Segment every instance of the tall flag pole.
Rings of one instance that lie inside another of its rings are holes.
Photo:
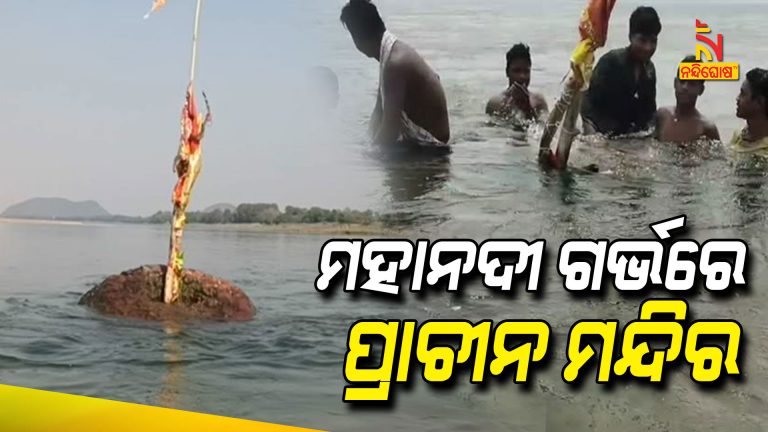
[[[181,299],[184,263],[184,255],[182,251],[182,242],[183,230],[186,224],[186,214],[190,199],[192,189],[200,173],[202,160],[201,147],[206,125],[211,119],[210,111],[206,97],[203,93],[207,111],[205,117],[199,112],[195,96],[194,86],[199,38],[200,19],[202,7],[202,0],[197,0],[193,33],[191,62],[189,83],[187,87],[186,100],[181,115],[181,132],[180,145],[174,163],[174,172],[178,175],[178,180],[173,190],[172,198],[173,208],[168,261],[163,290],[163,301],[168,304],[174,303]],[[152,8],[145,18],[165,5],[166,0],[154,0]]]
[[[191,64],[190,69],[190,84],[194,82],[196,69],[197,53],[199,34],[200,18],[202,6],[202,0],[197,0],[194,25],[192,48]]]

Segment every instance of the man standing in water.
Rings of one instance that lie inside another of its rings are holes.
[[[505,91],[491,99],[487,104],[486,111],[487,115],[508,119],[518,115],[525,121],[538,120],[545,114],[548,109],[546,102],[543,96],[537,93],[529,92],[528,88],[530,83],[532,62],[529,47],[520,43],[513,46],[506,54],[506,75],[508,79],[508,87]]]
[[[697,99],[704,93],[705,85],[703,80],[693,79],[680,80],[679,72],[674,81],[674,87],[677,106],[660,108],[656,116],[657,120],[656,133],[659,141],[679,143],[692,142],[704,137],[713,140],[720,140],[719,132],[716,126],[702,115],[696,108]],[[698,62],[695,56],[691,55],[684,58],[681,62],[686,63]]]
[[[399,142],[432,148],[448,149],[447,144],[450,138],[450,130],[446,98],[439,77],[414,49],[388,32],[375,5],[368,0],[350,0],[342,9],[341,20],[349,31],[358,50],[366,56],[377,60],[380,64],[379,92],[377,102],[371,120],[371,133],[376,144],[390,145]]]
[[[656,78],[655,67],[651,59],[657,48],[658,36],[663,28],[657,13],[652,7],[639,7],[630,16],[629,46],[606,53],[598,62],[592,75],[589,87],[583,101],[581,113],[586,134],[598,133],[610,136],[621,135],[650,130],[657,109],[656,102]]]
[[[737,100],[737,117],[746,120],[747,125],[742,130],[735,133],[732,142],[736,152],[756,154],[761,156],[768,157],[768,70],[756,68],[748,72]]]

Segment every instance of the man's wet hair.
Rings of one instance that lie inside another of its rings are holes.
[[[702,63],[702,60],[698,59],[697,59],[695,55],[688,55],[682,59],[681,63]],[[679,80],[684,81],[688,81],[699,82],[703,85],[705,80],[701,79],[690,78],[684,79],[680,79],[679,77],[680,71],[680,67],[678,67],[678,71],[676,77]]]
[[[340,19],[353,36],[364,39],[376,39],[381,37],[387,29],[375,5],[369,0],[350,0],[342,9],[341,15]]]
[[[526,45],[522,43],[517,43],[507,52],[506,56],[507,68],[509,68],[510,64],[515,60],[522,59],[526,61],[530,64],[532,63],[531,58],[530,52],[530,48]]]
[[[642,6],[635,9],[630,18],[630,35],[640,34],[644,36],[658,36],[663,28],[656,10],[652,7]]]
[[[746,80],[749,84],[753,94],[753,98],[757,98],[758,96],[762,96],[764,100],[766,115],[768,115],[768,70],[759,68],[755,68],[746,73]]]

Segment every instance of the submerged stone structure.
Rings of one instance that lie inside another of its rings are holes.
[[[79,303],[107,316],[153,321],[181,321],[198,320],[228,322],[250,321],[256,313],[255,306],[243,291],[230,282],[190,269],[184,269],[182,281],[183,287],[181,296],[177,302],[170,304],[163,303],[163,290],[167,266],[161,265],[141,267],[110,276],[83,296]]]

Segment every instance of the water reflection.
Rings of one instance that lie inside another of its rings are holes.
[[[165,350],[164,355],[165,362],[167,369],[157,399],[159,406],[167,408],[179,408],[179,399],[183,392],[183,382],[184,376],[183,372],[182,349],[180,338],[182,327],[177,323],[169,322],[164,324],[164,330],[166,337],[164,341],[164,346]]]
[[[766,182],[766,175],[768,175],[768,163],[763,159],[755,157],[744,157],[736,160],[734,164],[733,177],[732,182],[734,191],[733,202],[740,215],[739,225],[745,225],[757,222],[764,218],[764,210],[768,204],[768,199],[765,188]]]
[[[393,203],[406,203],[418,200],[442,188],[450,178],[451,170],[451,164],[450,155],[444,152],[422,151],[410,151],[403,149],[389,149],[375,151],[376,159],[384,171],[384,185]]]
[[[566,205],[572,205],[586,198],[586,190],[579,188],[577,172],[579,170],[569,169],[560,172],[543,170],[540,175],[539,181],[545,189],[554,191],[561,202]]]

